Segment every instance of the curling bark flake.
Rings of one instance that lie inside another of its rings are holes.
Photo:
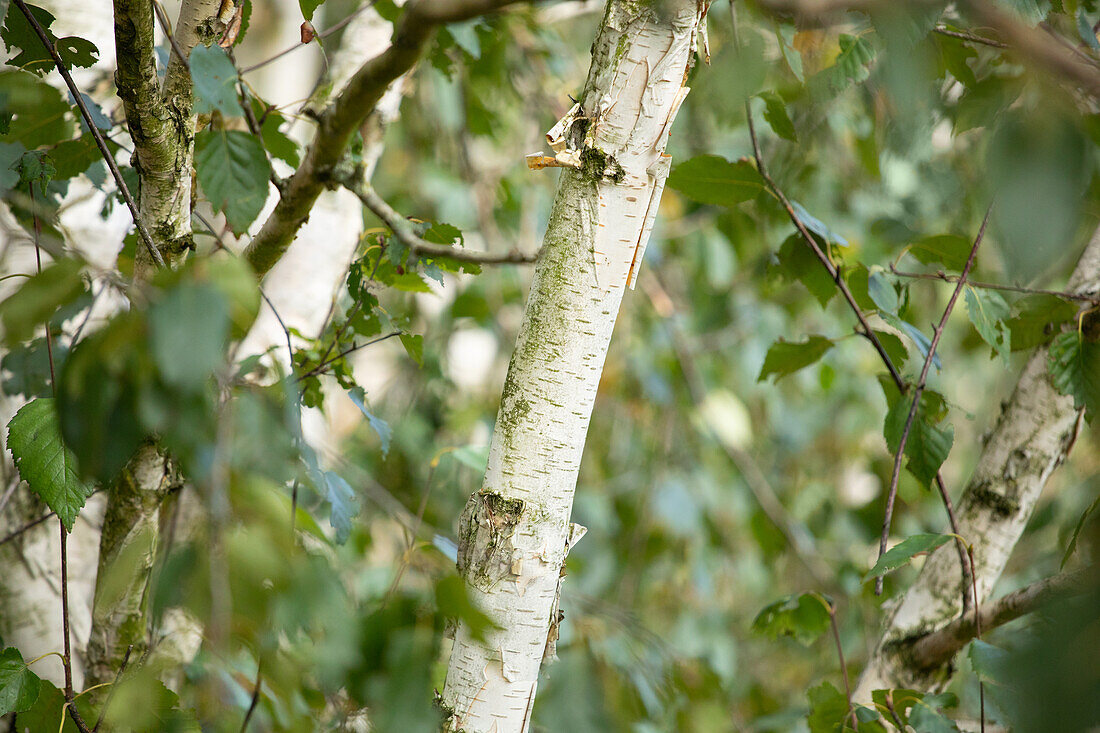
[[[541,662],[554,656],[559,618],[558,602],[565,555],[585,530],[569,521],[580,461],[606,354],[624,290],[633,285],[657,211],[671,159],[663,153],[672,122],[688,90],[685,85],[708,4],[694,0],[609,0],[593,50],[591,67],[580,103],[547,134],[555,155],[528,158],[532,169],[549,164],[564,168],[502,396],[482,489],[471,497],[460,521],[459,568],[475,601],[500,627],[477,641],[461,623],[457,630],[444,695],[451,730],[521,732],[528,730]]]
[[[987,438],[977,464],[958,506],[959,534],[974,547],[978,603],[988,599],[1028,521],[1046,483],[1066,457],[1076,437],[1081,417],[1070,398],[1059,394],[1052,385],[1048,369],[1048,348],[1039,348],[1029,360],[992,433]],[[958,558],[952,546],[942,546],[927,559],[916,581],[888,612],[885,628],[852,696],[860,702],[870,702],[873,690],[897,688],[941,690],[951,678],[950,664],[925,668],[914,656],[913,643],[957,618],[961,609],[962,578]],[[1096,231],[1070,279],[1068,291],[1088,295],[1100,294],[1100,230]]]

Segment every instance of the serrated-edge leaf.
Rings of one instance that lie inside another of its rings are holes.
[[[950,535],[925,533],[914,535],[900,542],[885,552],[864,577],[864,582],[886,574],[909,563],[912,558],[918,554],[930,552],[946,543],[952,539]]]
[[[195,96],[194,111],[198,113],[209,113],[216,110],[228,117],[241,117],[244,112],[237,94],[236,87],[238,72],[224,49],[216,44],[209,46],[199,44],[193,50],[189,58],[189,66]]]
[[[94,488],[80,479],[76,467],[76,458],[62,440],[59,422],[53,398],[37,398],[24,405],[9,422],[7,446],[12,455],[21,478],[27,482],[31,490],[57,514],[67,529],[71,531],[77,515]]]
[[[29,669],[18,649],[10,647],[0,651],[0,716],[13,712],[18,713],[28,710],[37,700],[41,684],[40,678]]]
[[[1090,417],[1095,416],[1100,409],[1100,343],[1086,341],[1079,329],[1060,334],[1050,343],[1048,355],[1048,366],[1054,386],[1061,394],[1072,397],[1076,408],[1084,407]]]
[[[202,131],[196,135],[195,165],[201,187],[216,210],[224,212],[235,234],[243,234],[260,213],[268,196],[268,181],[271,171],[265,152],[259,141],[247,132],[221,129]]]
[[[965,290],[968,317],[981,338],[999,355],[1007,361],[1011,352],[1011,333],[1005,322],[1011,308],[1001,295],[994,291],[980,291],[968,285]]]

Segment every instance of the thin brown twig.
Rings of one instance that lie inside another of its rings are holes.
[[[104,719],[105,714],[117,689],[120,680],[128,664],[134,645],[130,644],[127,648],[119,668],[116,673],[114,681],[108,693],[91,733],[98,733],[100,727]]]
[[[832,632],[836,647],[843,678],[846,699],[848,711],[845,717],[846,723],[850,718],[855,723],[855,709],[852,700],[851,688],[836,617],[836,606],[831,602],[827,602],[827,610],[829,615]],[[858,727],[853,724],[853,728]]]
[[[324,38],[336,32],[344,27],[360,14],[369,8],[373,6],[376,0],[371,0],[335,24],[324,31],[316,34],[315,38]],[[298,43],[293,46],[287,48],[262,61],[240,70],[240,74],[244,74],[249,73],[265,66],[277,60],[282,57],[308,45],[309,44]]]
[[[298,381],[324,373],[326,367],[348,355],[363,348],[373,345],[396,336],[404,335],[402,331],[393,331],[389,333],[375,338],[363,343],[354,345],[321,362],[316,366],[298,377]]]
[[[56,67],[66,84],[80,112],[83,119],[110,171],[123,198],[131,212],[136,228],[154,263],[159,267],[164,268],[166,264],[141,218],[138,208],[102,135],[96,126],[79,90],[42,26],[29,10],[24,0],[12,0],[29,22],[53,60]]]
[[[55,516],[55,512],[52,511],[26,523],[0,540],[0,547],[15,539],[27,531]]]
[[[786,210],[790,218],[807,244],[838,287],[860,324],[859,333],[870,341],[886,367],[900,392],[905,393],[909,386],[902,377],[872,329],[843,279],[839,268],[835,267],[810,234],[783,192],[767,172],[756,133],[750,105],[746,100],[745,111],[754,157],[759,172]],[[946,511],[952,531],[956,536],[960,535],[957,517],[940,473],[936,473],[935,481]],[[960,562],[961,572],[964,581],[962,591],[962,611],[964,615],[969,605],[966,579],[971,573],[961,538],[956,540],[956,547]],[[736,15],[732,2],[730,8],[736,40]],[[881,575],[877,582],[882,583]]]
[[[770,175],[765,166],[757,137],[749,103],[746,101],[746,112],[750,136],[758,171],[770,190],[774,193],[805,242],[829,274],[857,318],[860,328],[859,333],[870,341],[886,366],[893,380],[901,391],[905,391],[906,384],[870,325],[843,278],[842,273],[822,250],[792,206],[789,200]]]
[[[245,733],[252,717],[258,705],[261,690],[262,680],[262,657],[257,663],[257,670],[254,688],[249,705],[241,725],[240,733]]]
[[[1008,45],[1003,42],[977,35],[970,32],[954,30],[943,26],[937,25],[932,29],[934,33],[966,41],[1001,49],[1008,48]]]
[[[168,18],[159,0],[151,0],[157,20],[176,55],[186,70],[190,73],[190,69],[188,56],[179,45],[174,35]]]
[[[972,577],[974,598],[975,599],[974,610],[975,638],[980,640],[982,632],[981,621],[981,611],[978,599],[976,573],[972,573]],[[980,717],[980,729],[981,733],[985,733],[986,729],[985,718],[985,707],[984,684],[979,671],[978,675],[979,687]],[[971,567],[975,566],[973,549],[973,545],[968,545],[967,550]]]
[[[987,210],[957,284],[934,331],[919,377],[912,394],[912,400],[896,453],[884,513],[882,533],[880,537],[879,558],[885,552],[892,521],[892,515],[897,493],[902,461],[906,444],[919,406],[920,400],[937,347],[948,319],[966,282],[967,277],[974,263],[978,249],[983,239],[992,209],[992,203]],[[876,580],[875,595],[881,595],[883,588],[883,579],[880,575]],[[973,562],[969,565],[973,571]],[[972,581],[975,574],[971,572]],[[977,606],[976,595],[974,601]]]
[[[977,288],[1028,294],[1049,295],[1069,300],[1100,304],[1100,296],[1046,289],[1032,288],[971,280],[967,279],[967,284]],[[893,263],[890,267],[891,274],[908,279],[937,280],[951,283],[958,282],[959,276],[947,273],[941,270],[934,273],[919,273],[899,270]]]
[[[418,236],[409,220],[394,209],[368,184],[359,176],[352,175],[342,179],[340,183],[359,198],[361,202],[385,224],[403,244],[419,257],[443,257],[460,262],[480,264],[523,264],[535,262],[538,255],[516,251],[500,254],[475,252],[451,246],[429,242]]]

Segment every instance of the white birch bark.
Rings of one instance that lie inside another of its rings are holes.
[[[500,403],[483,489],[471,497],[460,521],[459,569],[475,602],[502,627],[478,642],[463,624],[457,630],[443,697],[454,731],[527,731],[541,662],[553,657],[559,620],[558,603],[562,569],[567,552],[585,530],[569,521],[581,456],[607,350],[623,293],[636,274],[656,214],[670,159],[663,153],[670,126],[688,89],[684,86],[706,5],[690,0],[650,3],[609,0],[581,102],[548,135],[558,161],[567,166],[563,173]]]
[[[1051,384],[1047,366],[1049,349],[1042,347],[1032,355],[984,448],[957,508],[960,534],[974,546],[978,603],[989,597],[1026,525],[1048,479],[1064,460],[1077,434],[1079,417],[1071,398],[1059,394]],[[888,612],[885,628],[860,679],[854,697],[860,702],[870,702],[872,690],[892,688],[940,690],[951,677],[951,665],[922,670],[908,653],[913,640],[941,628],[959,616],[961,609],[962,578],[956,549],[948,543],[933,553],[926,561],[916,581]],[[1100,230],[1096,231],[1068,283],[1070,292],[1100,294]]]

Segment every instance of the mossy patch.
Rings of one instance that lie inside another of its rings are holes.
[[[625,169],[615,160],[614,156],[603,152],[600,148],[585,146],[580,153],[581,165],[580,173],[584,179],[594,182],[609,180],[614,183],[621,183],[625,176]]]

